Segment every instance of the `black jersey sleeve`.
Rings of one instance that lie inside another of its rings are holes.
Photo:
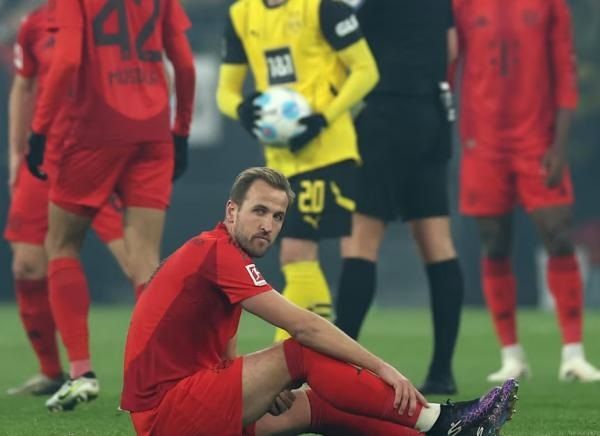
[[[320,24],[322,33],[326,41],[336,50],[341,50],[351,45],[359,40],[363,37],[357,17],[353,8],[341,0],[322,0],[320,6]]]
[[[228,13],[225,25],[222,44],[222,63],[239,64],[243,64],[247,63],[247,56],[241,40],[234,28],[231,17]]]

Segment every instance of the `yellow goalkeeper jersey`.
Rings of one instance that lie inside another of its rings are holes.
[[[254,78],[256,89],[262,91],[271,86],[283,85],[295,89],[307,99],[314,112],[322,113],[328,121],[328,125],[319,136],[298,153],[293,153],[287,149],[265,146],[266,165],[279,170],[289,177],[346,160],[360,161],[353,122],[348,110],[376,84],[378,76],[376,64],[363,37],[353,9],[340,0],[288,0],[277,6],[267,6],[264,0],[239,0],[230,7],[228,24],[225,31],[223,61],[218,94],[221,110],[236,118],[235,109],[241,100],[241,83],[237,77],[239,94],[231,97],[227,103],[226,89],[231,90],[231,85],[223,82],[227,80],[227,67],[249,66]]]

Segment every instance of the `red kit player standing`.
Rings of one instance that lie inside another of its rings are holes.
[[[494,382],[529,374],[529,367],[517,337],[516,326],[516,286],[510,263],[512,227],[511,220],[513,207],[519,203],[530,216],[548,253],[547,280],[554,298],[563,341],[562,358],[559,374],[560,380],[600,381],[600,371],[585,360],[582,342],[582,281],[570,234],[572,217],[573,189],[566,161],[566,148],[572,115],[577,105],[576,71],[572,40],[571,19],[566,0],[521,0],[508,2],[504,0],[454,0],[454,11],[458,37],[458,54],[463,61],[460,122],[462,150],[460,208],[463,213],[477,218],[483,249],[483,289],[502,348],[502,368],[487,378]]]
[[[56,330],[49,303],[47,284],[47,258],[44,246],[48,225],[48,205],[49,181],[38,180],[28,172],[23,160],[27,147],[27,137],[34,107],[34,100],[43,88],[52,57],[55,39],[47,29],[47,6],[43,5],[27,16],[20,25],[14,52],[15,76],[11,90],[9,108],[9,187],[11,194],[11,203],[4,238],[10,242],[13,255],[13,272],[17,302],[21,319],[40,365],[40,373],[27,380],[22,386],[10,389],[8,394],[51,394],[58,389],[64,380],[56,340]],[[123,236],[122,216],[115,201],[109,201],[101,209],[92,223],[93,229],[110,250],[126,273],[126,251]],[[56,174],[61,146],[68,129],[67,113],[64,103],[54,119],[47,141],[47,150],[44,168],[52,180]]]
[[[69,357],[71,378],[45,403],[50,410],[70,409],[81,401],[88,401],[98,396],[99,386],[91,365],[87,322],[89,296],[86,279],[79,260],[80,248],[91,219],[114,191],[118,193],[125,206],[125,240],[128,256],[127,262],[132,281],[140,290],[159,262],[159,252],[166,209],[169,202],[172,179],[180,174],[187,163],[187,137],[191,119],[195,82],[195,72],[192,53],[185,32],[190,24],[178,0],[56,0],[50,3],[50,29],[56,34],[55,55],[37,107],[29,142],[28,167],[36,177],[45,178],[41,164],[44,159],[45,138],[55,112],[74,81],[75,87],[69,113],[71,124],[61,155],[58,174],[51,188],[47,247],[49,258],[49,294],[53,315]],[[169,96],[163,60],[164,51],[174,67],[177,99],[177,117],[171,134],[169,115]]]

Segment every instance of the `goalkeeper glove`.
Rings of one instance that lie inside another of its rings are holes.
[[[302,118],[297,122],[301,125],[305,126],[305,130],[291,138],[289,142],[290,149],[294,154],[300,151],[320,134],[322,130],[328,126],[328,123],[325,117],[319,113],[315,113]]]
[[[40,168],[44,160],[46,136],[41,134],[32,133],[29,138],[28,142],[29,146],[29,150],[26,156],[27,167],[33,176],[41,180],[47,180],[47,175]]]
[[[174,167],[172,180],[174,181],[181,177],[187,169],[188,165],[188,150],[189,146],[188,141],[188,136],[173,134],[174,152]]]
[[[258,128],[256,123],[260,116],[260,107],[255,103],[255,99],[262,94],[259,92],[254,92],[243,100],[237,107],[237,112],[240,122],[246,131],[255,138],[257,136],[255,132]]]

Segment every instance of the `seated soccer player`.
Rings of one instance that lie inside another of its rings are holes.
[[[191,239],[166,259],[152,277],[134,310],[127,339],[121,408],[130,412],[136,432],[141,435],[202,435],[267,434],[291,431],[337,431],[342,433],[411,435],[423,432],[428,435],[494,435],[512,415],[518,384],[514,379],[472,401],[444,405],[429,403],[400,372],[361,346],[328,321],[287,301],[267,283],[252,260],[263,256],[277,237],[294,196],[286,177],[271,168],[251,168],[238,175],[232,187],[223,222]],[[236,339],[242,308],[289,332],[292,338],[251,355],[237,356]],[[295,402],[287,390],[306,382],[311,390]]]

